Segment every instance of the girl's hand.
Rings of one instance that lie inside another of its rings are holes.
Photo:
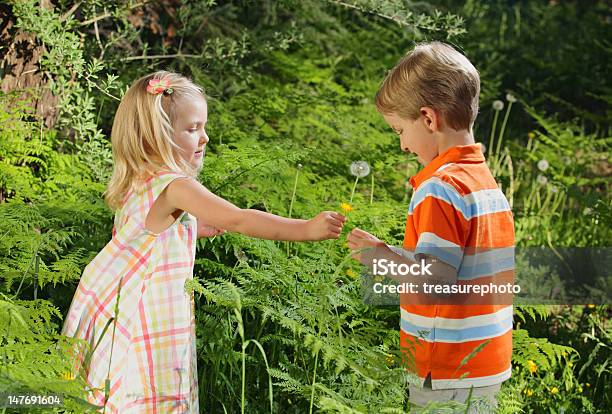
[[[305,240],[316,240],[337,239],[341,233],[346,217],[336,212],[330,211],[324,211],[306,222]]]
[[[222,229],[209,225],[203,223],[199,220],[198,219],[197,232],[197,238],[210,237],[212,237],[223,234],[227,231],[223,229]]]
[[[384,242],[379,239],[375,236],[365,231],[355,227],[347,236],[348,247],[353,251],[352,257],[357,260],[362,262],[363,264],[367,264],[375,248],[378,248],[386,246]]]

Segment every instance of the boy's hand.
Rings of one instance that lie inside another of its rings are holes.
[[[337,239],[341,233],[346,217],[336,212],[330,211],[323,211],[313,218],[307,221],[306,226],[306,240],[316,240]]]
[[[373,252],[375,248],[385,246],[385,243],[383,242],[375,236],[365,231],[355,227],[347,236],[348,247],[353,251],[352,257],[362,263],[367,265],[369,260],[368,255],[369,252]],[[364,253],[363,249],[367,249]]]

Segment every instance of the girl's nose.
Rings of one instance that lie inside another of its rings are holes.
[[[204,131],[200,139],[200,143],[207,144],[209,142],[209,138],[206,132],[207,131]]]

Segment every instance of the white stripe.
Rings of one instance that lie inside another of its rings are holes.
[[[458,245],[438,236],[434,233],[428,232],[424,232],[420,234],[415,250],[415,255],[420,254],[426,254],[431,255],[448,264],[456,269],[460,267],[463,256],[463,248]]]
[[[432,390],[443,389],[460,388],[481,387],[493,385],[500,383],[510,378],[511,374],[511,367],[500,373],[495,375],[472,378],[468,378],[444,380],[432,380]]]
[[[468,206],[474,204],[480,203],[491,200],[499,199],[501,194],[503,197],[503,194],[499,188],[493,189],[487,189],[475,191],[465,195],[462,197]]]
[[[419,243],[431,243],[435,245],[440,248],[451,248],[458,249],[454,252],[454,256],[463,251],[463,248],[456,244],[440,237],[434,233],[430,232],[422,232],[419,236],[417,243],[417,248]]]
[[[499,337],[506,334],[512,330],[512,319],[508,319],[507,322],[495,324],[489,326],[452,330],[441,328],[428,329],[414,326],[407,328],[410,330],[405,329],[404,325],[410,324],[406,320],[401,320],[400,330],[407,334],[418,338],[423,341],[430,343],[462,343],[488,339]],[[464,331],[475,330],[477,334],[473,332],[466,332]]]
[[[513,315],[513,306],[510,305],[498,311],[493,313],[463,318],[450,318],[436,317],[432,318],[407,312],[405,309],[401,308],[401,318],[415,325],[428,329],[436,328],[453,329],[459,329],[490,325],[504,320]]]

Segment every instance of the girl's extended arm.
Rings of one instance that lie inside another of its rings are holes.
[[[161,196],[165,198],[164,203],[173,211],[177,209],[186,211],[195,216],[204,223],[218,228],[240,233],[250,236],[265,239],[294,241],[321,240],[339,237],[346,217],[335,212],[325,211],[310,220],[292,219],[283,217],[253,209],[242,209],[214,194],[194,179],[176,179],[170,183]]]

